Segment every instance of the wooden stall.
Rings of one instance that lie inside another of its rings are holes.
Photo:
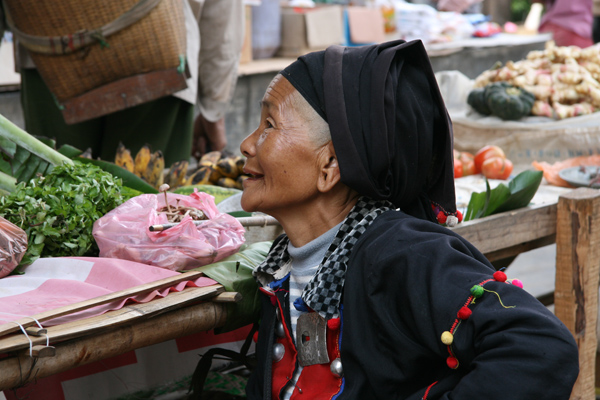
[[[562,193],[552,201],[463,223],[452,229],[473,243],[492,263],[510,259],[522,253],[554,243],[557,245],[556,264],[556,284],[541,301],[555,304],[555,313],[572,332],[579,346],[581,372],[570,399],[594,399],[596,364],[598,299],[600,251],[600,191],[586,187]],[[225,293],[216,285],[215,287],[191,288],[142,305],[138,304],[89,319],[79,324],[91,328],[74,335],[66,326],[49,327],[46,332],[54,350],[45,349],[46,336],[33,337],[33,348],[36,352],[31,354],[30,344],[23,335],[0,338],[0,353],[9,354],[0,360],[0,391],[26,383],[36,377],[42,377],[145,346],[196,332],[205,331],[223,325],[227,317],[222,301],[236,301],[236,295]]]

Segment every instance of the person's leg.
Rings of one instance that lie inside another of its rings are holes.
[[[592,34],[594,43],[599,43],[600,41],[600,16],[594,16],[593,26],[593,30]]]
[[[94,157],[99,157],[102,137],[102,123],[101,118],[70,125],[66,124],[58,105],[54,97],[45,84],[37,70],[33,69],[22,69],[21,74],[21,101],[25,123],[25,130],[32,135],[55,139],[58,147],[64,144],[68,144],[84,151],[90,148]]]
[[[114,113],[107,117],[104,129],[104,139],[102,145],[101,158],[109,160],[114,159],[117,147],[120,141],[135,155],[144,144],[148,144],[152,151],[161,150],[165,158],[166,165],[168,166],[177,161],[189,159],[191,152],[193,124],[193,105],[172,96],[168,96],[128,109]]]

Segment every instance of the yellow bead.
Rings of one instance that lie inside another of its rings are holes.
[[[446,331],[442,333],[441,338],[442,343],[446,345],[451,345],[453,341],[453,335],[451,332],[447,331]]]

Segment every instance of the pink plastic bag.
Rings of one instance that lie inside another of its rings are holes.
[[[4,277],[11,273],[18,265],[21,261],[28,247],[28,239],[25,231],[4,218],[0,217],[0,278]]]
[[[100,257],[109,257],[135,261],[176,271],[195,268],[215,262],[236,252],[244,242],[244,229],[234,217],[228,214],[219,213],[214,202],[214,197],[205,193],[196,191],[189,196],[167,193],[169,206],[193,207],[202,210],[209,219],[196,226],[191,217],[187,216],[177,225],[164,231],[154,232],[149,231],[149,226],[168,223],[167,215],[158,211],[166,206],[164,194],[145,194],[132,198],[96,221],[93,227],[93,234],[100,250]]]

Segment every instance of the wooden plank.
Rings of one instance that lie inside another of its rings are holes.
[[[512,211],[502,213],[475,220],[462,223],[451,229],[462,236],[470,242],[480,251],[485,254],[501,250],[551,236],[556,233],[556,213],[557,207],[555,203],[527,207]]]
[[[116,81],[99,87],[62,103],[62,114],[67,124],[73,124],[105,115],[131,107],[166,96],[187,88],[186,79],[188,75],[178,72],[177,68],[165,70],[154,71],[125,78]]]
[[[46,328],[47,335],[51,344],[92,334],[110,328],[153,316],[205,299],[211,298],[223,292],[225,288],[221,285],[212,285],[205,287],[190,287],[180,292],[174,292],[163,298],[158,298],[146,303],[128,305],[120,309],[108,312],[100,315]],[[45,345],[47,341],[46,336],[28,338],[21,333],[0,338],[0,354],[6,353],[30,347],[30,340],[33,345]]]
[[[72,340],[56,345],[56,356],[36,359],[29,356],[29,349],[21,351],[18,355],[6,358],[0,360],[0,391],[23,385],[31,381],[61,372],[96,361],[119,355],[129,351],[169,340],[222,326],[226,319],[226,304],[206,302],[162,314],[156,317],[104,331],[95,335]]]
[[[555,243],[556,237],[555,233],[552,235],[548,236],[515,245],[502,249],[494,251],[488,252],[484,254],[489,261],[492,262],[509,258],[513,258],[519,254]]]
[[[248,63],[240,64],[238,68],[238,76],[253,75],[267,73],[272,73],[274,77],[279,71],[280,71],[296,60],[296,58],[291,57],[287,58],[281,57],[277,57],[273,58],[253,60]]]
[[[233,302],[236,303],[242,300],[242,296],[241,293],[237,292],[223,292],[214,297],[211,298],[211,301],[216,302],[225,302],[229,303]]]
[[[37,324],[32,318],[35,318],[37,321],[42,322],[59,317],[115,301],[122,300],[132,296],[166,288],[186,280],[194,280],[203,276],[202,272],[194,271],[189,271],[184,273],[127,289],[119,291],[70,305],[61,307],[14,321],[26,328]],[[9,333],[20,331],[20,328],[15,322],[0,325],[0,337]]]
[[[569,329],[575,337],[579,350],[580,373],[570,399],[595,399],[595,363],[597,343],[598,293],[600,277],[600,198],[600,191],[587,188],[581,188],[567,194],[560,196],[558,205],[556,242],[557,246],[556,263],[555,304],[555,313]]]

